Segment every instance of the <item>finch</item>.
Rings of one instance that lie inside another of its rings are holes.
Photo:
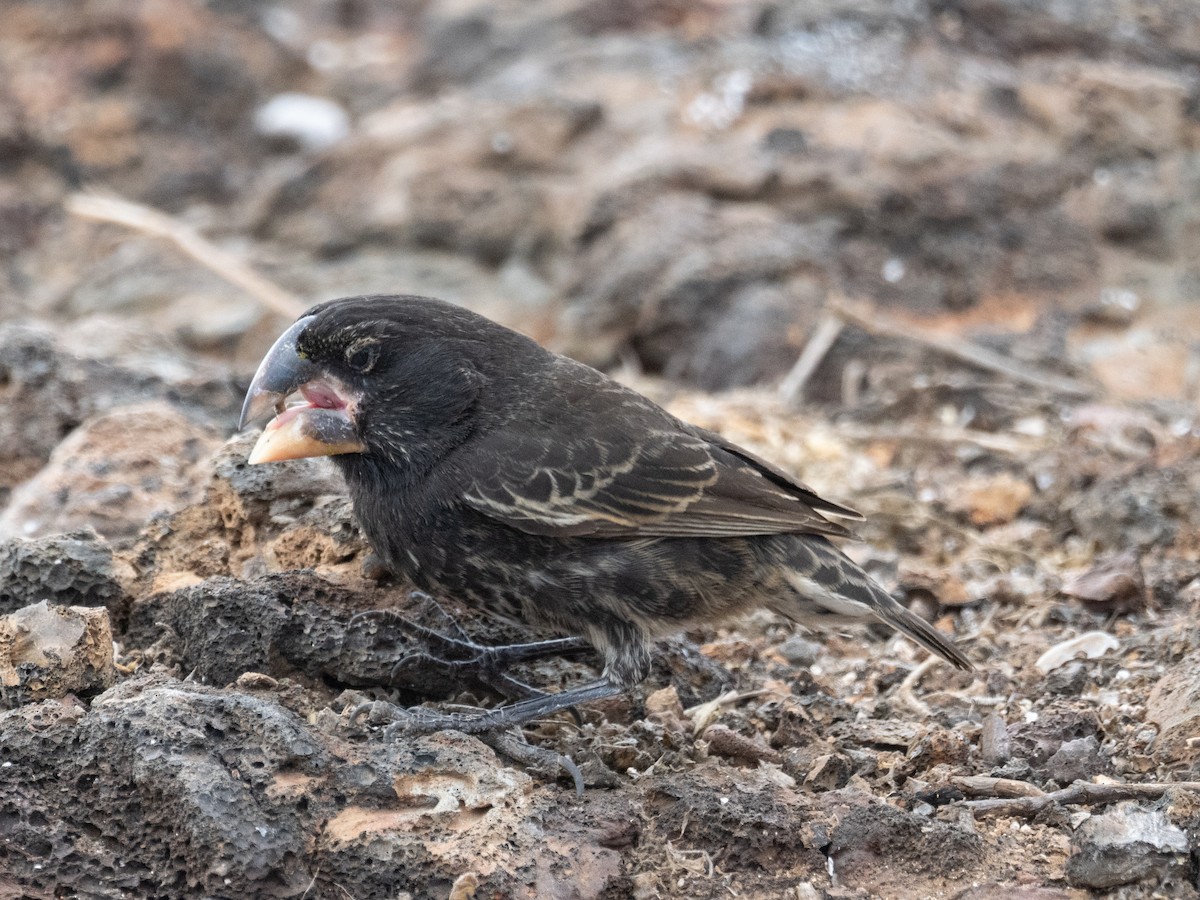
[[[715,433],[681,421],[636,391],[477,314],[433,298],[374,295],[335,300],[313,307],[282,334],[260,365],[246,397],[241,424],[276,412],[248,459],[252,463],[328,455],[344,476],[361,529],[387,567],[430,594],[455,598],[490,614],[586,639],[604,659],[598,680],[555,694],[539,695],[471,716],[449,716],[429,722],[479,732],[635,688],[649,674],[651,640],[695,623],[718,623],[763,607],[804,625],[873,618],[898,630],[958,668],[972,668],[964,654],[928,623],[905,608],[829,540],[852,536],[836,519],[862,519],[855,511],[829,501],[773,464]]]

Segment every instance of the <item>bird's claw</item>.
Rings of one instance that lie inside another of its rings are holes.
[[[417,651],[404,655],[394,663],[389,672],[388,679],[388,685],[408,684],[410,680],[403,677],[408,673],[414,671],[420,666],[439,670],[447,674],[452,674],[455,670],[454,666],[427,653]]]
[[[536,718],[569,709],[574,713],[575,705],[609,697],[619,692],[621,687],[605,678],[555,694],[540,694],[502,707],[447,713],[423,707],[404,708],[381,701],[370,701],[359,704],[349,711],[348,722],[356,726],[364,716],[370,716],[369,724],[382,724],[385,719],[390,721],[384,730],[384,739],[391,740],[404,736],[451,730],[474,735],[505,756],[543,772],[563,770],[571,776],[578,794],[583,792],[583,777],[579,767],[569,758],[549,750],[525,743],[517,726]]]
[[[394,707],[395,718],[384,730],[383,735],[385,740],[390,741],[394,740],[398,737],[406,735],[415,735],[429,733],[438,730],[437,728],[425,729],[417,727],[417,721],[412,708]]]
[[[402,734],[423,734],[443,730],[453,730],[463,723],[468,724],[485,711],[477,710],[470,713],[442,713],[422,707],[404,707],[384,701],[373,700],[362,702],[350,709],[347,715],[348,726],[355,727],[363,724],[369,727],[373,725],[385,725],[384,738],[391,739]]]
[[[548,749],[527,743],[516,727],[498,727],[491,730],[478,731],[475,736],[494,750],[518,763],[550,777],[556,777],[560,769],[571,777],[577,794],[582,795],[585,787],[582,772],[576,763],[568,757]],[[383,731],[384,740],[391,741],[402,736],[425,734],[443,730],[459,729],[486,711],[469,714],[441,713],[421,707],[405,708],[379,701],[366,701],[349,712],[349,723],[354,726],[363,715],[373,716],[383,710],[392,720]]]
[[[348,711],[347,722],[350,727],[357,727],[363,718],[368,718],[367,726],[382,719],[381,713],[392,715],[399,708],[394,705],[383,701],[370,700],[361,702]]]
[[[358,612],[351,616],[346,627],[348,631],[359,627],[363,622],[371,620],[394,620],[400,623],[401,629],[407,632],[415,632],[423,637],[430,635],[436,638],[442,636],[437,631],[418,624],[407,617],[404,612],[392,609],[372,609]],[[457,636],[456,640],[470,643],[470,638],[454,618],[430,595],[422,591],[411,591],[408,596],[410,600],[415,601],[417,608],[414,618],[420,618],[428,611],[435,612]]]
[[[547,777],[555,778],[561,769],[571,777],[577,795],[582,796],[585,786],[582,772],[579,767],[570,757],[536,745],[530,744],[524,740],[518,729],[509,729],[482,733],[477,737],[495,751],[532,770]]]

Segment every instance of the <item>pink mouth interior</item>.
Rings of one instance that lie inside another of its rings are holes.
[[[316,408],[337,409],[345,408],[347,404],[344,399],[340,396],[330,386],[317,382],[312,382],[302,386],[299,391],[309,405]]]
[[[313,409],[343,409],[347,407],[347,401],[329,386],[318,382],[311,382],[300,387],[299,392],[304,402],[296,403],[284,409],[268,424],[267,428],[279,428],[286,424],[305,411]]]

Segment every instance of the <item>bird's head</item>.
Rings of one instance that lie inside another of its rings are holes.
[[[502,380],[489,375],[497,370],[496,359],[519,346],[524,353],[541,350],[532,341],[464,309],[424,297],[370,296],[341,299],[318,305],[292,324],[277,340],[262,361],[246,394],[239,429],[273,410],[275,414],[248,458],[250,464],[328,455],[349,467],[362,462],[420,473],[463,441],[479,424],[480,415],[494,413],[494,404],[480,405],[483,394],[503,390]]]

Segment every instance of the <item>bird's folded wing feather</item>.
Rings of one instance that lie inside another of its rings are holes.
[[[857,517],[855,512],[825,501],[781,471],[715,435],[700,431],[630,429],[628,435],[610,427],[601,439],[579,436],[564,440],[560,429],[554,429],[553,438],[534,424],[524,428],[507,427],[478,441],[466,470],[473,473],[462,495],[468,506],[528,533],[562,536],[605,537],[741,536],[778,533],[809,533],[848,537],[847,529],[824,518],[821,513]]]

